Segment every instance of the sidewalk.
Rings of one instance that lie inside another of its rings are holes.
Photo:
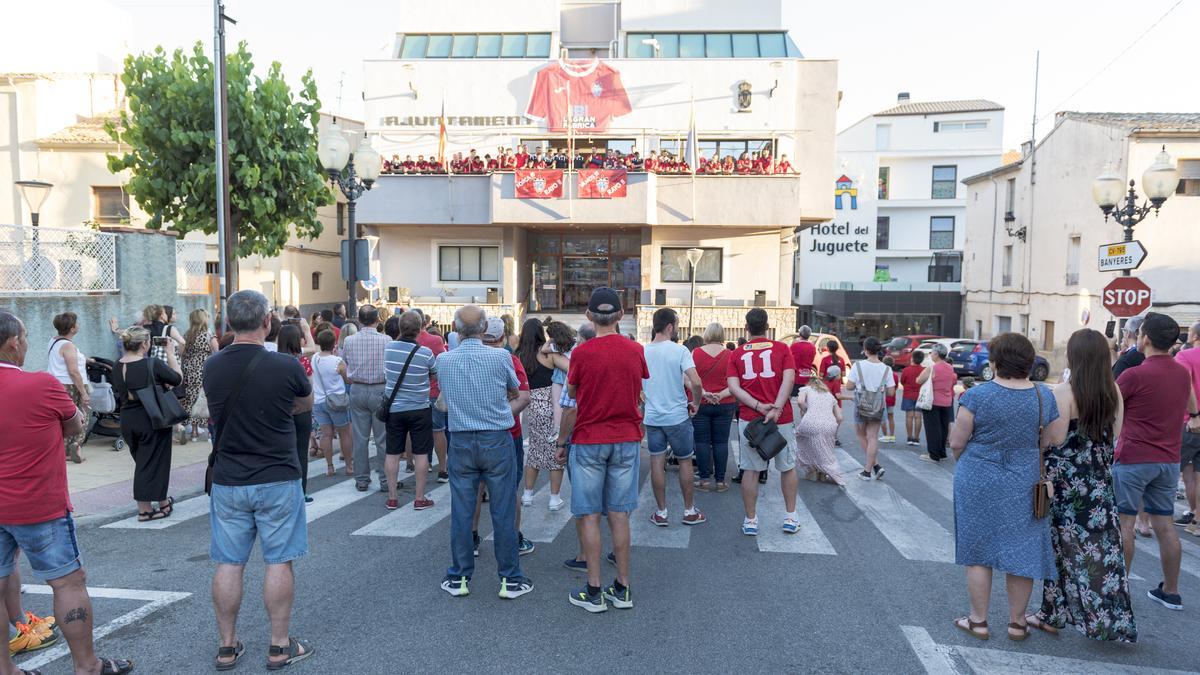
[[[82,449],[83,464],[66,463],[70,496],[76,518],[111,513],[134,512],[136,508],[132,494],[133,460],[127,448],[113,452],[113,438],[94,436]],[[178,498],[199,493],[203,488],[205,470],[210,444],[203,438],[199,441],[190,441],[184,445],[173,445],[169,494]]]

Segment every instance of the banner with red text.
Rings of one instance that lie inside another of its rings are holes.
[[[536,170],[528,169],[516,169],[515,174],[515,194],[516,198],[529,199],[561,198],[563,194],[564,174],[563,170],[549,169]]]
[[[625,169],[580,169],[578,183],[578,197],[585,199],[605,199],[617,197],[622,198],[626,197],[627,179],[627,173]]]

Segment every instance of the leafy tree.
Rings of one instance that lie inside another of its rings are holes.
[[[317,132],[320,104],[311,70],[302,77],[298,101],[282,76],[279,62],[272,63],[265,79],[254,75],[252,57],[242,41],[235,52],[227,55],[227,106],[231,226],[237,237],[236,256],[277,255],[289,237],[289,225],[302,237],[313,239],[323,232],[316,208],[333,202],[317,153]],[[118,124],[108,124],[108,134],[128,149],[122,154],[107,156],[110,171],[131,170],[132,177],[126,189],[151,216],[147,227],[158,229],[166,225],[183,233],[199,230],[209,234],[216,234],[216,185],[213,92],[214,67],[198,41],[188,57],[181,48],[170,56],[159,46],[153,53],[126,56],[122,78],[129,102],[128,111],[122,111]]]

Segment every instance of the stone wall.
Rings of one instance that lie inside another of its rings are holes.
[[[710,323],[719,323],[725,330],[726,340],[736,342],[738,338],[745,336],[745,316],[752,306],[727,306],[697,305],[695,321],[691,325],[691,334],[701,334]],[[796,314],[794,306],[783,307],[762,307],[768,314],[769,329],[768,337],[779,339],[795,333]],[[653,314],[661,307],[656,305],[639,305],[636,312],[637,334],[638,341],[649,341],[652,337]],[[688,339],[689,313],[689,305],[667,305],[678,312],[680,340]]]

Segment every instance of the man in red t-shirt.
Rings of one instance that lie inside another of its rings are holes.
[[[791,352],[796,370],[795,385],[791,396],[798,396],[798,389],[807,385],[815,367],[816,345],[810,341],[811,335],[811,328],[803,324],[799,329],[797,337],[790,347]]]
[[[774,457],[775,466],[781,474],[780,482],[786,509],[783,531],[791,535],[799,531],[799,521],[796,509],[798,482],[795,468],[796,456],[792,406],[789,398],[795,378],[795,363],[788,345],[766,338],[769,329],[767,313],[761,308],[753,308],[746,314],[746,331],[751,338],[730,356],[726,372],[729,391],[739,403],[739,468],[743,473],[741,488],[745,514],[742,530],[747,536],[756,536],[758,531],[756,508],[759,473],[768,471],[769,465],[744,440],[749,423],[760,418],[778,424],[778,431],[786,442],[786,447]]]
[[[577,520],[577,531],[587,563],[587,585],[569,595],[569,602],[592,613],[606,611],[608,602],[623,610],[633,606],[629,583],[630,545],[629,514],[637,508],[642,428],[641,399],[644,379],[650,378],[642,346],[619,333],[619,322],[623,314],[620,296],[614,289],[602,287],[594,290],[589,301],[587,317],[595,325],[596,336],[572,350],[566,395],[577,400],[577,412],[568,458],[572,485],[571,508]],[[600,516],[607,513],[617,568],[616,580],[601,591],[601,551]]]
[[[70,648],[75,672],[129,672],[134,667],[131,661],[97,659],[92,638],[93,611],[79,557],[63,455],[64,437],[81,433],[85,422],[61,385],[50,374],[22,372],[29,344],[24,324],[11,313],[0,310],[0,402],[0,426],[5,436],[0,448],[0,598],[7,598],[12,584],[19,583],[16,573],[16,553],[22,548],[34,573],[49,584],[60,612],[58,624]],[[7,649],[0,658],[3,672],[18,672]]]

